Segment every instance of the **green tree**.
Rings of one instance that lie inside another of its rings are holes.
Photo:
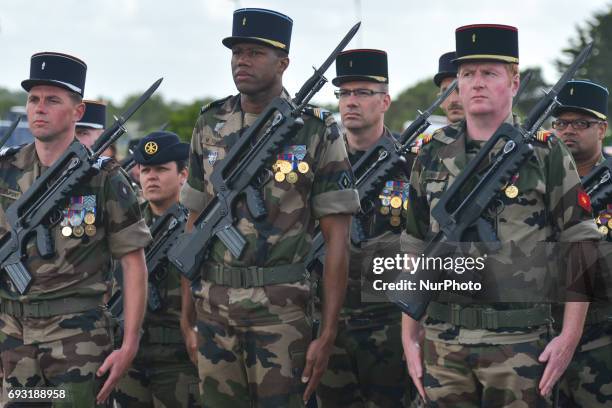
[[[526,115],[544,95],[544,92],[548,91],[552,85],[547,83],[542,76],[542,71],[540,67],[535,67],[531,68],[528,68],[520,72],[520,77],[525,78],[527,73],[531,71],[531,77],[514,108],[513,111],[521,116]]]
[[[11,91],[4,88],[0,88],[0,118],[5,118],[10,110],[12,106],[25,106],[27,96],[26,92],[22,91]]]
[[[385,116],[385,120],[386,124],[392,131],[399,132],[403,129],[403,125],[406,121],[415,119],[418,114],[419,109],[423,110],[430,106],[439,91],[433,82],[433,78],[428,78],[419,82],[413,86],[401,92],[393,101]]]
[[[575,76],[578,78],[587,78],[605,86],[609,89],[612,85],[612,69],[610,69],[610,61],[612,61],[612,16],[612,5],[608,5],[604,11],[595,13],[591,19],[582,25],[576,25],[576,36],[570,39],[568,47],[562,50],[563,57],[559,58],[556,62],[557,68],[561,74],[578,54],[588,43],[593,42],[594,44],[591,55]],[[609,99],[608,112],[612,112],[612,99]]]
[[[167,129],[175,133],[185,142],[190,142],[195,123],[200,113],[201,107],[213,100],[214,99],[209,98],[202,100],[198,100],[190,104],[181,107],[171,112],[169,118],[168,127]]]

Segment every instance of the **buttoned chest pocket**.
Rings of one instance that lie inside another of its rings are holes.
[[[425,191],[426,197],[428,204],[429,202],[430,209],[436,205],[440,198],[443,192],[447,189],[449,182],[449,171],[427,171],[424,173]]]

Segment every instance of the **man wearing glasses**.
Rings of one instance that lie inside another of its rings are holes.
[[[359,248],[351,245],[349,267],[349,279],[345,301],[342,308],[338,326],[338,332],[327,370],[323,376],[317,393],[319,408],[355,406],[398,407],[403,405],[410,384],[403,359],[400,332],[401,312],[391,303],[366,303],[361,296],[362,280],[373,281],[371,256],[394,256],[400,251],[399,242],[411,163],[411,159],[385,185],[370,212],[358,215],[364,227],[367,239]],[[387,54],[382,50],[359,49],[342,52],[336,59],[337,77],[332,80],[333,85],[340,87],[336,91],[342,123],[345,129],[345,140],[352,166],[382,138],[395,139],[384,123],[384,115],[391,103],[388,91]]]
[[[589,308],[582,337],[571,362],[561,382],[560,391],[560,400],[565,406],[612,407],[609,390],[612,385],[612,380],[609,374],[612,370],[612,306],[608,303],[592,303]],[[596,166],[605,160],[602,151],[602,142],[607,132],[608,89],[591,81],[569,81],[558,98],[563,106],[555,111],[556,120],[552,122],[556,133],[565,143],[573,155],[580,176],[584,177]],[[612,205],[597,216],[596,221],[604,239],[612,242],[612,234],[607,222],[612,219]]]

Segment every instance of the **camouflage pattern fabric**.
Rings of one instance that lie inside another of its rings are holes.
[[[113,397],[116,407],[143,408],[153,407],[158,408],[197,408],[202,407],[197,369],[189,359],[184,344],[141,344],[138,354],[131,367],[118,384],[113,393]]]
[[[33,283],[28,293],[20,298],[5,273],[1,276],[0,298],[32,302],[68,298],[77,303],[80,298],[100,298],[100,305],[108,284],[111,256],[117,259],[130,252],[146,246],[151,238],[126,176],[113,160],[104,163],[101,171],[88,182],[77,187],[66,203],[64,212],[51,217],[48,225],[55,243],[56,255],[50,259],[41,259],[33,241],[27,248],[27,267],[33,277]],[[92,399],[93,375],[111,348],[110,321],[106,312],[99,310],[90,310],[86,312],[53,316],[44,318],[32,317],[19,318],[0,313],[0,355],[5,373],[5,385],[51,386],[76,387],[87,381],[91,382],[87,394],[85,401],[75,400],[76,406],[93,406]],[[2,158],[0,164],[0,233],[4,234],[8,227],[4,212],[46,169],[41,166],[35,151],[34,144],[22,148],[13,155]],[[65,237],[60,233],[67,216],[76,216],[76,223],[81,222],[85,206],[95,214],[95,235]],[[79,370],[68,371],[73,366]]]
[[[612,323],[604,322],[598,322],[591,324],[586,324],[579,345],[573,358],[560,381],[560,407],[612,407]],[[588,311],[587,320],[595,314],[598,310],[609,310],[611,305],[605,304],[591,303]],[[602,238],[612,243],[612,238],[609,233]],[[601,164],[605,159],[602,154],[595,165]],[[610,213],[610,210],[604,210],[603,213]]]
[[[607,344],[602,346],[588,349],[589,350],[579,349],[575,354],[560,382],[560,407],[582,407],[597,408],[612,407],[612,344]],[[599,331],[598,339],[612,336],[612,323],[594,325],[586,328],[587,332]]]
[[[299,378],[304,362],[304,354],[311,337],[310,320],[305,316],[311,292],[306,281],[245,289],[236,289],[201,281],[194,287],[199,333],[202,343],[198,365],[205,406],[226,406],[228,400],[239,406],[251,406],[249,402],[266,406],[301,406]],[[241,259],[235,259],[220,241],[214,240],[204,269],[212,264],[223,264],[229,266],[258,266],[265,267],[301,263],[309,251],[316,219],[331,214],[352,214],[358,210],[359,204],[346,151],[338,129],[331,115],[320,114],[318,109],[309,108],[303,116],[304,126],[278,156],[272,158],[260,187],[268,213],[263,220],[254,220],[242,199],[236,204],[236,227],[248,241]],[[241,112],[240,95],[213,103],[203,110],[196,124],[191,143],[188,181],[181,193],[181,201],[189,210],[200,212],[213,199],[214,187],[209,179],[215,164],[225,156],[242,132],[256,120],[256,115]],[[308,171],[298,173],[294,183],[275,180],[272,169],[277,159],[291,160],[295,157],[308,164]],[[288,99],[288,94],[284,90],[282,97]]]
[[[543,365],[537,361],[547,342],[543,339],[522,343],[503,345],[459,345],[426,339],[423,350],[425,366],[423,381],[429,401],[428,407],[435,408],[453,407],[462,408],[500,407],[527,408],[550,407],[552,402],[539,396],[538,384],[544,369]]]
[[[5,335],[4,329],[0,333],[1,358],[5,376],[2,394],[8,398],[8,392],[10,388],[37,387],[46,387],[66,391],[66,398],[54,400],[53,408],[97,407],[95,398],[105,378],[96,378],[95,373],[111,350],[111,336],[108,328],[110,315],[102,311],[91,311],[63,320],[56,329],[78,334],[63,337],[57,340],[25,344],[21,338]],[[22,319],[24,326],[35,324],[41,319]]]
[[[401,343],[400,312],[396,311],[384,319],[380,316],[376,319],[367,316],[340,319],[338,333],[327,369],[317,390],[318,408],[339,407],[397,407],[408,406],[415,396],[413,388],[408,376]]]
[[[376,205],[372,212],[362,217],[362,223],[368,239],[358,248],[351,245],[349,263],[349,287],[341,315],[336,341],[325,373],[317,390],[317,395],[319,407],[402,407],[412,390],[412,385],[407,374],[406,365],[402,358],[403,354],[400,332],[401,314],[394,305],[387,303],[367,303],[361,301],[361,288],[364,280],[368,282],[374,280],[370,259],[372,255],[381,256],[393,256],[400,252],[399,238],[402,228],[401,223],[397,225],[390,224],[392,217],[400,217],[404,211],[402,207],[390,209],[387,203],[376,197]],[[381,189],[380,195],[384,200],[401,191],[395,191],[407,186],[411,164],[411,160],[394,175],[387,185]],[[360,159],[364,152],[353,151],[346,144],[352,166]],[[394,138],[386,128],[382,137]],[[316,303],[316,316],[320,315],[320,302]]]
[[[194,408],[201,407],[197,369],[190,360],[181,334],[179,325],[181,304],[180,276],[177,270],[170,265],[156,274],[156,280],[162,301],[162,309],[154,312],[147,309],[143,326],[143,335],[138,353],[128,373],[118,383],[113,397],[118,407]],[[150,226],[155,222],[155,217],[147,201],[142,207],[145,222]],[[174,339],[160,339],[152,331],[156,330],[174,333]]]
[[[466,402],[464,406],[478,406],[486,399],[491,403],[482,406],[503,406],[506,397],[521,400],[524,390],[537,389],[539,377],[534,371],[542,372],[544,366],[537,363],[538,349],[531,349],[532,363],[521,361],[521,348],[530,349],[535,342],[540,342],[548,331],[546,325],[534,327],[502,327],[493,330],[468,328],[428,318],[424,322],[429,350],[435,346],[436,354],[444,356],[447,349],[462,356],[456,359],[459,369],[444,359],[430,357],[425,359],[425,368],[427,372],[428,394],[433,400],[457,393],[476,395],[475,405]],[[490,215],[501,243],[511,243],[512,253],[506,254],[509,259],[526,258],[536,243],[546,241],[553,237],[559,241],[598,240],[598,232],[588,210],[577,203],[582,190],[574,162],[567,148],[554,137],[543,143],[534,143],[534,153],[513,180],[520,193],[514,199],[500,193],[500,206]],[[410,199],[407,215],[407,232],[406,247],[409,253],[421,254],[426,240],[440,229],[430,212],[444,192],[484,143],[471,140],[467,134],[465,120],[455,125],[448,126],[435,132],[431,141],[423,146],[415,162],[411,176]],[[481,364],[487,364],[487,353],[492,353],[506,362],[496,365],[496,371],[478,371]],[[494,309],[525,309],[534,304],[505,304],[473,305],[470,307],[490,307]],[[502,385],[503,392],[487,391],[487,382],[503,375],[509,378]],[[470,382],[447,390],[456,375]],[[531,271],[526,264],[526,273],[537,274],[537,268]],[[458,406],[456,395],[449,406]],[[521,367],[527,367],[530,373],[523,375]],[[498,152],[503,142],[494,147],[494,153]],[[510,115],[506,121],[512,123],[513,119]]]

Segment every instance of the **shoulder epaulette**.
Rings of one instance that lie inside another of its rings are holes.
[[[224,98],[213,101],[203,106],[200,111],[200,114],[202,114],[214,107],[217,107],[223,105],[228,99],[232,97],[232,95],[231,95]]]
[[[307,105],[303,110],[304,113],[308,115],[313,116],[323,121],[324,121],[333,114],[330,111],[323,108]]]
[[[18,151],[22,148],[28,144],[26,143],[23,144],[14,146],[2,147],[0,150],[0,159],[2,159],[14,156]]]
[[[535,140],[545,145],[548,145],[548,142],[552,140],[555,136],[553,132],[546,130],[539,130],[536,134],[534,138],[534,140]]]

